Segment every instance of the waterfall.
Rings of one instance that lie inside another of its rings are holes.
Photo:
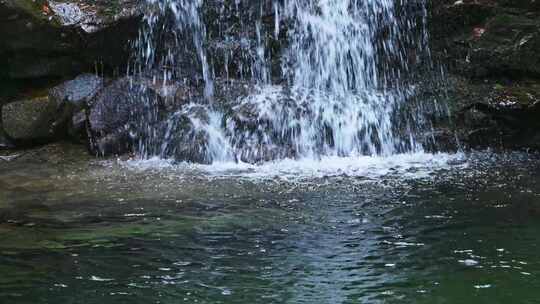
[[[224,0],[146,0],[148,5],[146,23],[135,46],[138,72],[161,76],[161,83],[179,83],[188,73],[201,75],[204,99],[195,96],[171,115],[140,141],[140,155],[210,163],[217,161],[234,161],[257,162],[281,158],[318,158],[325,156],[391,155],[398,153],[423,151],[420,139],[428,124],[424,116],[426,109],[435,104],[435,98],[419,100],[418,86],[424,71],[435,70],[427,46],[426,11],[424,2],[405,3],[398,0],[276,0],[272,1]],[[188,62],[197,57],[198,64]]]
[[[146,22],[145,27],[140,31],[140,35],[135,47],[138,51],[139,68],[150,70],[158,66],[169,70],[164,72],[166,81],[173,77],[176,77],[183,72],[178,70],[181,59],[178,50],[183,48],[183,44],[189,43],[189,38],[194,45],[196,54],[200,62],[202,74],[204,79],[205,89],[204,91],[207,98],[211,98],[213,94],[213,82],[204,44],[206,37],[206,30],[204,22],[200,18],[199,11],[204,0],[146,0],[147,4],[147,12],[144,18]]]

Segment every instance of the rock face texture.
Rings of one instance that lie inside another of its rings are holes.
[[[130,58],[131,46],[142,25],[143,0],[0,0],[0,148],[31,140],[46,141],[65,137],[88,144],[93,154],[102,155],[132,151],[136,145],[139,151],[207,163],[200,149],[205,150],[206,138],[196,124],[209,124],[211,119],[204,96],[197,54],[191,43],[178,50],[185,53],[185,62],[180,62],[184,82],[165,87],[151,77],[125,78],[125,68]],[[448,139],[457,136],[465,146],[473,148],[493,147],[497,148],[540,149],[540,0],[432,0],[427,4],[430,15],[430,36],[433,55],[445,68],[448,86],[448,102],[452,115],[452,123],[440,122],[439,127]],[[274,23],[272,11],[270,1],[242,1],[239,13],[223,14],[223,10],[232,9],[232,0],[209,0],[204,2],[203,20],[206,26],[208,58],[212,58],[213,72],[218,76],[245,79],[252,71],[246,70],[257,58],[257,33],[253,30],[256,20],[261,20],[266,32],[273,33]],[[248,83],[223,81],[216,77],[215,99],[225,116],[219,118],[250,132],[265,121],[253,119],[249,106],[234,104],[235,100],[253,90]],[[147,140],[176,133],[176,147],[161,147],[162,151],[149,151],[146,147],[152,146]],[[281,36],[267,35],[272,46],[270,58],[282,51]],[[269,62],[270,78],[279,74],[280,62]],[[179,116],[173,125],[165,117],[172,114]],[[278,152],[268,151],[258,157],[263,160]],[[142,118],[151,124],[149,128],[139,125]],[[279,32],[284,35],[287,26],[285,22]],[[179,41],[192,41],[192,38],[179,37]],[[247,39],[225,39],[231,37],[243,37]],[[444,148],[451,149],[453,144],[447,144]]]
[[[5,106],[3,110],[3,120],[5,132],[12,138],[19,140],[30,140],[51,139],[54,135],[53,126],[56,113],[56,104],[46,96],[32,98],[11,103]]]
[[[0,106],[13,101],[28,100],[30,96],[47,94],[35,91],[43,91],[62,82],[84,72],[99,73],[111,73],[115,71],[121,71],[126,64],[129,57],[129,42],[137,35],[141,17],[140,0],[76,0],[72,1],[58,0],[0,0]],[[10,139],[9,132],[4,131],[0,123],[0,146],[12,146],[14,141]],[[12,110],[8,108],[3,112]]]
[[[532,0],[511,1],[497,0],[455,1],[437,0],[432,3],[432,30],[433,50],[441,55],[445,63],[449,65],[451,71],[459,72],[471,77],[495,77],[508,76],[519,77],[540,75],[540,55],[537,50],[540,46],[540,5],[538,1]]]
[[[40,143],[66,138],[85,140],[85,110],[92,99],[103,86],[103,79],[92,74],[82,74],[76,78],[47,90],[38,90],[32,95],[21,97],[3,106],[1,121],[3,122],[3,130],[5,138],[11,139],[10,144],[18,144],[29,145],[33,142]]]
[[[436,0],[431,3],[431,29],[432,49],[436,57],[447,67],[449,88],[449,106],[453,109],[455,128],[463,143],[470,147],[477,148],[493,147],[497,148],[540,149],[540,116],[538,110],[540,99],[540,2],[535,0],[462,0],[458,1]]]
[[[137,1],[125,0],[91,1],[87,0],[69,1],[35,0],[0,0],[0,36],[3,42],[0,46],[0,62],[2,66],[0,73],[0,79],[23,80],[42,78],[62,78],[68,75],[75,75],[83,71],[93,71],[97,69],[114,68],[125,61],[128,43],[137,33],[140,13]]]

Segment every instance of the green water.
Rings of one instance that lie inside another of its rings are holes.
[[[72,161],[33,157],[0,165],[0,303],[344,303],[540,303],[540,163],[539,158],[524,154],[492,155],[484,153],[469,156],[460,164],[438,169],[418,177],[390,174],[370,178],[344,175],[297,180],[274,178],[217,177],[195,170],[134,170],[115,163],[76,158]]]

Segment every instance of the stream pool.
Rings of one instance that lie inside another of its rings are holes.
[[[83,156],[77,147],[63,146],[53,153],[37,152],[8,162],[0,160],[0,303],[7,303],[290,303],[540,303],[540,157],[521,153],[504,154],[474,153],[464,155],[404,156],[381,159],[327,159],[320,162],[280,162],[259,167],[218,165],[212,167],[176,165],[161,161],[96,160]]]

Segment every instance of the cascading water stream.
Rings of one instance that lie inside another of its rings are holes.
[[[177,50],[183,48],[182,44],[186,44],[190,37],[197,56],[200,62],[202,75],[204,80],[206,98],[211,98],[213,94],[213,82],[210,68],[204,44],[206,39],[206,30],[204,22],[200,19],[199,10],[204,0],[146,0],[148,8],[145,16],[146,26],[141,31],[135,47],[138,51],[137,57],[139,69],[149,70],[154,69],[158,64],[161,68],[165,68],[165,82],[181,73],[178,68],[180,58]]]
[[[178,82],[193,66],[184,62],[195,53],[204,85],[205,104],[194,98],[189,105],[182,106],[161,125],[142,141],[140,155],[211,163],[217,161],[236,161],[257,162],[283,158],[317,158],[324,156],[390,155],[398,153],[422,151],[418,138],[426,125],[422,111],[435,100],[423,100],[421,107],[416,103],[418,67],[423,64],[433,68],[430,60],[425,25],[425,7],[423,3],[407,4],[393,0],[324,0],[226,1],[148,0],[147,24],[136,45],[139,72],[161,75],[162,83]],[[216,16],[220,27],[241,28],[229,36],[221,29],[216,33],[208,21]],[[235,43],[240,46],[233,52],[222,52],[211,47]],[[232,72],[234,64],[247,93],[234,87],[235,76]],[[214,98],[214,90],[237,93],[231,95],[216,93],[224,98]],[[218,6],[210,18],[202,13]],[[223,67],[219,68],[218,57],[224,54]],[[215,88],[215,80],[226,79]],[[222,20],[234,20],[231,26]],[[273,16],[273,22],[267,22],[268,16]]]

